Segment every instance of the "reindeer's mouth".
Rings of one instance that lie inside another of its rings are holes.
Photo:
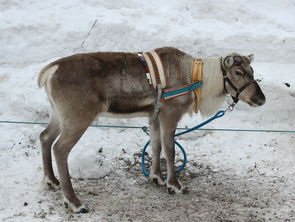
[[[265,97],[264,95],[260,97],[255,96],[254,98],[247,102],[251,107],[257,107],[261,106],[265,103],[266,99],[265,101]]]
[[[256,107],[260,106],[260,105],[250,102],[246,102],[252,107]]]

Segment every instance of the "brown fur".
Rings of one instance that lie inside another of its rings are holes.
[[[46,129],[41,133],[40,138],[42,146],[42,154],[46,187],[53,188],[58,186],[59,182],[54,175],[51,163],[51,146],[59,135],[58,139],[53,148],[57,164],[61,186],[65,199],[65,205],[69,207],[75,212],[86,212],[86,208],[81,203],[74,193],[70,179],[67,162],[68,155],[73,147],[83,134],[87,128],[97,116],[101,116],[107,113],[111,115],[137,115],[151,117],[154,109],[154,100],[156,96],[156,92],[152,86],[148,84],[143,66],[137,55],[132,53],[121,53],[102,52],[96,53],[78,54],[60,59],[48,65],[41,71],[38,81],[39,86],[45,86],[53,110],[51,121]],[[160,185],[165,185],[160,168],[160,154],[162,145],[166,155],[168,175],[166,185],[169,193],[175,193],[183,192],[183,187],[175,175],[174,160],[175,156],[174,145],[174,135],[178,122],[185,113],[190,112],[195,98],[192,93],[161,103],[160,112],[157,119],[150,125],[151,135],[151,143],[153,150],[153,157],[151,177],[154,182]],[[191,77],[193,57],[177,49],[168,47],[155,49],[163,63],[164,69],[168,76],[168,88],[181,86],[191,83]],[[212,79],[220,79],[221,66],[214,66],[218,69],[210,69],[210,65],[206,65],[203,73],[212,71],[208,77],[204,79],[204,92],[201,98],[205,101],[206,99],[214,101],[215,97],[224,98],[223,83]],[[257,84],[243,92],[245,100],[250,100],[255,95],[262,101],[264,96]],[[243,84],[245,80],[241,80],[231,77],[234,84]],[[234,68],[226,67],[228,74],[231,76]],[[245,56],[245,63],[251,64]],[[210,86],[213,90],[207,90]]]

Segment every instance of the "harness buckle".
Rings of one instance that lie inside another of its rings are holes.
[[[229,105],[227,109],[226,108],[225,112],[228,111],[233,111],[234,108],[237,103],[235,102],[233,102],[233,103]]]

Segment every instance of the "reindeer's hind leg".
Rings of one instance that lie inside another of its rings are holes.
[[[44,131],[40,134],[40,139],[42,150],[42,157],[44,173],[43,183],[45,189],[51,189],[55,190],[59,188],[60,183],[59,182],[56,178],[53,171],[52,167],[52,163],[51,148],[53,143],[56,139],[60,132],[59,122],[54,112],[53,112],[50,123],[48,125]]]
[[[78,213],[84,213],[88,212],[85,206],[80,201],[75,194],[71,183],[68,166],[68,156],[70,152],[73,147],[78,141],[88,127],[96,117],[96,112],[90,108],[84,110],[81,112],[76,112],[72,111],[72,113],[68,112],[64,117],[61,128],[61,132],[60,136],[54,146],[54,153],[57,165],[61,186],[63,192],[64,198],[64,204],[66,208],[70,208],[73,212]]]
[[[165,181],[163,179],[161,170],[160,165],[161,142],[161,137],[159,124],[159,120],[157,119],[149,126],[150,130],[150,134],[151,144],[153,152],[152,159],[152,166],[151,171],[150,178],[152,182],[158,185],[165,185]]]

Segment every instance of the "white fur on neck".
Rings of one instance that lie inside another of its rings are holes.
[[[224,92],[223,78],[220,61],[220,58],[206,58],[201,60],[203,60],[203,70],[202,77],[203,85],[201,89],[201,94],[200,109],[201,115],[206,117],[214,115],[222,106],[224,103],[226,98],[226,94]]]

